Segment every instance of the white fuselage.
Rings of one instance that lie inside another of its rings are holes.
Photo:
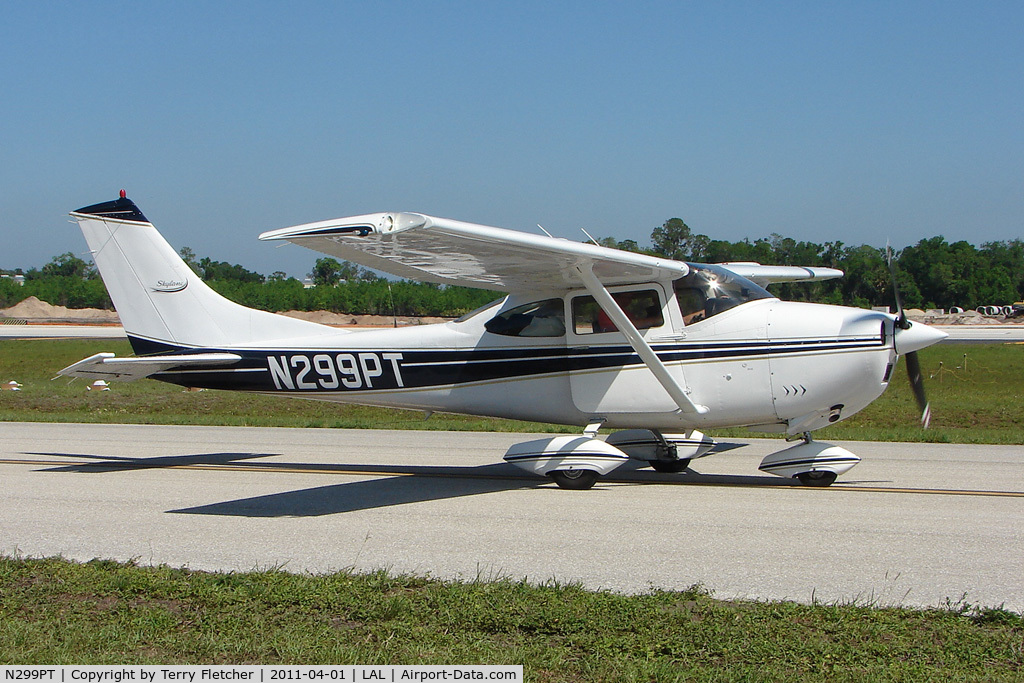
[[[685,429],[753,425],[769,430],[810,431],[857,412],[885,391],[895,358],[891,315],[859,309],[762,299],[747,302],[702,321],[685,325],[669,283],[643,285],[661,292],[664,324],[644,330],[642,335],[693,399],[710,409],[705,414],[682,413],[619,331],[596,333],[569,324],[561,336],[509,336],[486,331],[487,321],[528,301],[547,299],[544,294],[508,297],[501,304],[458,322],[264,342],[237,348],[254,361],[228,374],[199,371],[154,376],[178,383],[268,391],[307,398],[580,425],[601,421],[613,428]],[[234,381],[243,373],[258,384],[240,388]],[[573,299],[587,293],[582,291],[560,296],[569,311]]]

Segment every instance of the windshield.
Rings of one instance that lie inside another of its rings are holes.
[[[754,283],[720,266],[687,263],[691,271],[685,276],[673,282],[678,303],[686,325],[695,323],[749,301],[775,297]]]
[[[504,302],[505,298],[499,298],[475,309],[457,318],[451,322],[462,323]]]

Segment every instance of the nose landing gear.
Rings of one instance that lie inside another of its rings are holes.
[[[844,473],[860,462],[860,458],[844,448],[823,442],[813,441],[809,432],[804,432],[801,443],[765,457],[759,467],[761,471],[788,478],[797,478],[803,485],[817,487],[826,487],[832,484],[840,474]]]

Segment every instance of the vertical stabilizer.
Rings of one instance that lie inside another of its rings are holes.
[[[78,209],[70,214],[79,223],[101,276],[136,352],[157,351],[164,345],[183,347],[229,347],[263,340],[339,333],[334,328],[244,307],[226,299],[207,286],[186,264],[123,191],[120,199]]]

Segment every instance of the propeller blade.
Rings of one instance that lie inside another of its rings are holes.
[[[894,296],[898,312],[895,322],[895,327],[899,330],[903,330],[902,335],[911,337],[906,339],[908,348],[921,348],[941,339],[935,332],[924,326],[914,326],[915,334],[910,332],[912,325],[904,309],[902,300],[899,290],[892,248],[887,243],[886,248],[886,259],[892,282]],[[904,354],[906,359],[906,366],[911,387],[921,415],[921,423],[924,430],[929,427],[931,416],[930,406],[925,393],[924,383],[917,352],[913,350]],[[930,331],[935,339],[929,339],[921,335],[926,331]]]
[[[886,259],[892,282],[894,297],[898,312],[896,324],[900,329],[907,329],[909,326],[909,321],[905,313],[897,282],[897,277],[892,250],[887,243],[886,250]]]
[[[925,393],[924,384],[917,352],[916,351],[905,354],[907,371],[911,386],[913,392],[918,406],[922,413],[921,421],[924,429],[929,427],[931,414],[930,406]]]

